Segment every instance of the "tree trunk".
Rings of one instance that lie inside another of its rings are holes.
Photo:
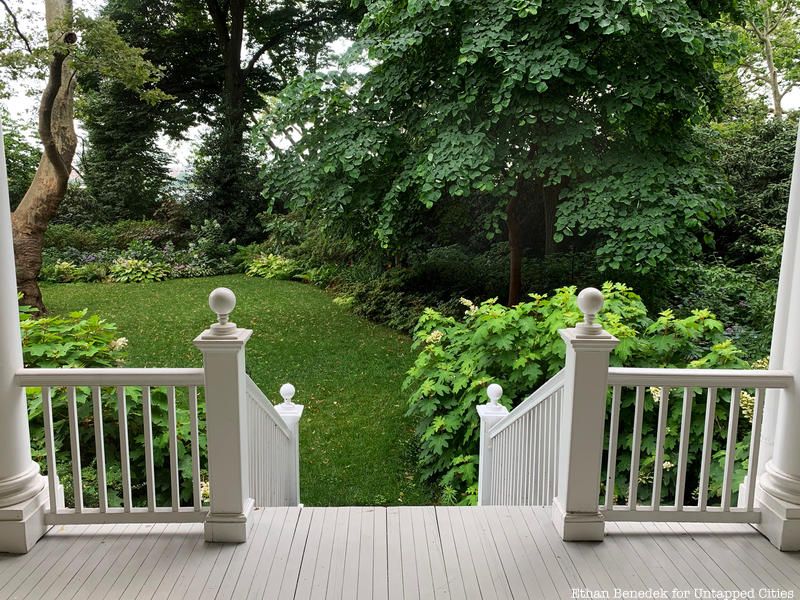
[[[555,228],[556,212],[560,188],[556,187],[542,187],[541,193],[542,197],[543,222],[544,234],[544,254],[546,257],[555,254],[556,250],[555,235]]]
[[[64,55],[55,53],[51,62],[47,83],[39,106],[39,134],[44,148],[44,152],[31,185],[17,208],[12,215],[12,225],[16,260],[18,289],[23,295],[23,303],[34,307],[44,312],[45,308],[37,281],[41,270],[44,234],[65,195],[77,141],[73,121],[74,78],[72,70]],[[72,13],[72,0],[46,0],[46,19],[49,28]]]
[[[778,119],[783,119],[782,101],[783,94],[781,94],[780,85],[778,77],[778,73],[774,63],[774,58],[772,45],[768,33],[763,38],[764,55],[768,73],[769,82],[773,103],[774,116]]]
[[[519,303],[521,294],[522,247],[521,244],[521,229],[518,208],[523,190],[523,184],[517,185],[517,195],[513,196],[508,202],[506,210],[510,260],[509,285],[507,305],[510,307]]]

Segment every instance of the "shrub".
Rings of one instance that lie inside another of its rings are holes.
[[[102,368],[119,366],[124,361],[128,340],[120,337],[116,326],[95,315],[87,316],[87,310],[36,318],[34,309],[20,307],[20,316],[24,363],[27,368]],[[76,397],[85,506],[98,507],[98,494],[96,473],[93,406],[89,388],[78,387]],[[162,504],[170,503],[168,412],[166,389],[152,387],[152,418],[157,500]],[[100,391],[105,440],[108,495],[110,506],[121,506],[122,492],[116,390],[112,388],[104,388]],[[67,399],[63,389],[51,388],[56,467],[68,504],[72,502],[72,471]],[[129,429],[131,472],[135,475],[145,473],[145,460],[143,444],[141,391],[136,388],[125,388]],[[177,390],[178,452],[182,500],[187,501],[191,496],[191,473],[189,417],[185,390]],[[42,400],[38,389],[27,388],[29,418],[33,457],[39,462],[43,472],[47,470]],[[202,468],[205,468],[205,431],[204,404],[200,402],[198,408],[201,412],[199,421]],[[146,505],[145,487],[134,482],[133,491],[134,505]]]
[[[40,277],[44,280],[59,283],[68,283],[76,280],[78,269],[72,261],[64,260],[58,260],[52,264],[43,265]]]
[[[84,252],[92,252],[110,248],[121,250],[125,249],[133,242],[148,242],[155,245],[162,245],[175,239],[175,234],[169,225],[154,221],[123,220],[110,225],[97,225],[90,227],[79,227],[71,224],[61,223],[50,224],[45,233],[45,247],[62,250],[71,248]]]
[[[300,267],[297,261],[274,254],[262,254],[251,260],[246,269],[246,275],[253,277],[260,277],[268,279],[275,279],[284,280],[291,279],[300,273]]]
[[[131,283],[152,282],[161,281],[167,279],[170,274],[170,268],[165,264],[146,260],[123,258],[119,258],[112,263],[109,272],[109,279],[114,282],[121,283]]]
[[[521,400],[564,366],[565,348],[557,330],[575,325],[582,317],[576,303],[575,286],[557,289],[553,296],[531,295],[531,300],[507,309],[491,299],[477,305],[463,299],[466,310],[463,318],[448,317],[432,309],[425,310],[414,332],[414,346],[420,351],[404,385],[411,390],[408,414],[416,420],[420,446],[419,460],[423,479],[439,484],[444,501],[474,501],[477,490],[477,450],[479,438],[479,421],[475,407],[486,402],[485,389],[489,382],[499,382],[504,388],[503,404],[512,409],[512,400]],[[623,284],[607,283],[602,287],[606,302],[600,320],[605,328],[620,340],[611,360],[614,365],[659,367],[714,366],[738,367],[744,364],[737,351],[724,336],[722,324],[707,311],[694,311],[687,317],[678,320],[670,310],[651,321],[639,296]],[[630,447],[630,426],[633,416],[633,398],[625,395],[622,404],[620,432],[621,447]],[[620,452],[617,494],[623,496],[630,464]],[[669,443],[673,443],[679,429],[680,402],[671,406]],[[642,461],[642,469],[652,468],[654,436],[646,437],[642,450],[651,457]],[[693,431],[691,448],[699,450],[702,431]],[[717,408],[723,420],[727,410],[722,394]],[[691,455],[690,466],[699,462],[699,456]],[[669,473],[665,473],[665,490],[669,484]]]

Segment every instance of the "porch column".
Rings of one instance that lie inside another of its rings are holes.
[[[32,460],[25,391],[14,384],[14,374],[23,366],[16,281],[7,175],[3,142],[2,123],[0,123],[0,552],[25,553],[45,533],[44,508],[48,497],[45,478],[39,474],[39,465]]]
[[[790,192],[770,361],[770,368],[790,371],[794,377],[794,384],[787,389],[774,392],[766,398],[762,451],[768,458],[760,472],[757,501],[762,511],[762,522],[756,526],[774,545],[783,550],[800,550],[800,242],[800,136],[799,130]]]

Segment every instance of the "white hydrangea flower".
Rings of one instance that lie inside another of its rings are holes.
[[[121,350],[127,347],[129,342],[127,338],[121,337],[115,340],[114,340],[109,344],[112,351],[116,351]]]

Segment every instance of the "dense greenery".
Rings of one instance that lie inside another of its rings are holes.
[[[480,221],[489,237],[499,234],[504,220],[511,260],[509,304],[520,299],[523,220],[541,255],[553,251],[553,242],[590,235],[602,268],[645,274],[699,254],[709,222],[725,213],[726,185],[709,160],[706,146],[690,125],[717,106],[715,59],[725,52],[728,37],[714,25],[727,3],[592,2],[569,0],[551,2],[447,1],[425,2],[369,2],[353,48],[340,70],[312,73],[288,86],[263,124],[263,140],[299,131],[285,151],[264,143],[266,194],[273,204],[304,208],[328,221],[338,221],[353,235],[372,236],[384,247],[402,248],[420,234],[433,205],[451,198],[480,203]],[[373,66],[361,76],[349,68],[366,56]]]
[[[582,317],[576,302],[575,287],[557,289],[552,296],[532,295],[531,300],[506,309],[492,298],[477,305],[463,299],[466,310],[462,318],[447,317],[428,309],[421,318],[413,338],[419,354],[405,384],[411,391],[409,414],[416,418],[421,445],[419,458],[422,476],[439,487],[442,501],[474,502],[477,492],[477,452],[479,437],[479,421],[475,407],[486,402],[485,387],[493,381],[504,386],[503,404],[511,408],[564,366],[565,348],[557,330],[575,325]],[[724,337],[722,324],[708,311],[696,310],[680,319],[667,309],[652,320],[639,296],[622,284],[604,283],[605,305],[600,319],[604,327],[621,341],[612,355],[613,366],[739,368],[746,365],[737,349]],[[634,415],[632,395],[625,394],[622,401],[615,497],[626,497],[630,474],[630,453]],[[639,478],[652,477],[655,448],[655,417],[659,392],[647,398]],[[704,403],[697,403],[690,438],[688,495],[694,492],[702,451]],[[663,463],[676,464],[682,405],[673,401],[670,405]],[[724,451],[730,397],[719,396],[713,444],[714,452]],[[719,493],[723,474],[716,464],[711,473],[711,496]],[[663,495],[673,494],[675,471],[665,467]],[[749,423],[742,423],[740,428],[746,439],[740,445],[748,448]],[[746,469],[739,469],[737,482]],[[644,489],[640,500],[648,500]]]
[[[200,367],[203,359],[191,342],[214,318],[207,305],[208,292],[222,285],[235,290],[238,302],[233,318],[239,326],[255,330],[247,348],[247,371],[274,403],[280,385],[290,380],[297,388],[296,402],[306,405],[301,425],[301,501],[308,506],[426,504],[432,501],[426,487],[420,484],[415,465],[416,446],[412,425],[404,416],[406,395],[400,390],[405,372],[414,361],[408,337],[353,316],[346,308],[335,305],[327,294],[308,285],[234,275],[221,277],[177,280],[145,284],[97,284],[43,285],[45,297],[54,314],[66,314],[78,305],[116,324],[117,332],[128,339],[126,367]],[[113,417],[106,429],[113,436]]]
[[[120,336],[117,327],[95,315],[87,316],[87,310],[36,318],[33,311],[23,306],[20,313],[24,360],[26,367],[53,368],[65,367],[72,368],[116,367],[124,362],[128,340]],[[79,433],[84,504],[88,507],[97,507],[99,502],[97,478],[96,449],[93,424],[96,417],[90,388],[76,388],[76,405]],[[122,506],[122,487],[117,398],[115,388],[102,388],[101,399],[109,506]],[[169,447],[167,397],[165,389],[155,388],[152,392],[152,423],[156,494],[162,506],[170,503]],[[144,486],[145,463],[141,395],[139,388],[125,388],[127,409],[134,505],[146,506],[146,492]],[[73,481],[67,394],[63,388],[52,389],[52,404],[54,431],[54,448],[58,475],[64,487],[67,505],[73,506]],[[182,499],[185,503],[191,499],[192,481],[188,408],[185,390],[178,390],[177,406],[179,473]],[[40,462],[43,472],[47,471],[42,397],[39,389],[27,388],[33,457]],[[200,441],[203,470],[206,464],[204,422],[201,414]]]
[[[8,113],[0,108],[0,117],[2,121],[5,147],[6,166],[8,179],[9,193],[12,210],[18,205],[30,185],[39,162],[40,156],[39,151],[29,141],[27,128],[21,123],[11,118]]]
[[[351,21],[355,12],[347,1],[333,0],[266,3],[249,0],[222,3],[217,0],[107,0],[102,14],[118,23],[121,35],[130,43],[148,50],[148,57],[163,69],[159,86],[173,100],[151,108],[105,77],[88,78],[84,83],[91,91],[85,104],[90,146],[86,161],[89,191],[122,216],[152,216],[153,203],[169,183],[164,167],[165,157],[154,145],[161,132],[179,140],[192,127],[203,126],[202,142],[195,158],[186,198],[191,204],[195,225],[206,219],[217,219],[228,237],[251,242],[258,234],[254,217],[263,209],[256,177],[257,167],[249,153],[248,130],[256,113],[264,107],[264,96],[274,94],[303,69],[313,70],[324,65],[328,51],[326,44],[352,29]],[[129,188],[125,183],[137,183],[137,188]]]

